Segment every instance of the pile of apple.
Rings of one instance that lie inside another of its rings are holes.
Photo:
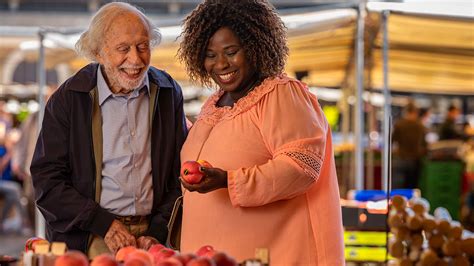
[[[190,253],[182,254],[172,249],[167,248],[160,244],[155,244],[147,250],[141,249],[131,246],[124,247],[119,250],[114,257],[110,254],[103,254],[96,257],[91,261],[90,266],[178,266],[237,266],[238,264],[234,259],[223,252],[217,251],[211,246],[207,245],[200,248],[194,253]],[[55,262],[54,266],[89,266],[87,258],[83,253],[76,251],[68,251],[63,255],[58,257]]]

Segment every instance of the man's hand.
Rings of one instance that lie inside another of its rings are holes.
[[[122,223],[118,220],[114,220],[108,230],[104,238],[104,241],[114,255],[120,248],[127,246],[136,246],[137,244],[134,236],[130,234],[130,233]]]
[[[153,245],[155,244],[159,244],[159,241],[156,239],[152,237],[148,236],[142,236],[137,239],[137,247],[142,249],[147,250]]]

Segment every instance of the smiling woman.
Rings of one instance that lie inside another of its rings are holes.
[[[218,103],[219,106],[231,106],[250,91],[259,81],[258,73],[253,65],[248,63],[245,52],[240,42],[240,40],[230,28],[226,27],[222,27],[210,38],[204,62],[204,66],[208,74],[225,93]]]
[[[201,4],[186,18],[178,56],[185,64],[190,76],[201,84],[210,86],[213,82],[218,89],[205,103],[197,120],[191,129],[181,152],[181,162],[204,159],[213,165],[200,169],[205,174],[199,182],[191,184],[182,177],[182,185],[192,193],[184,193],[181,252],[192,252],[204,245],[211,245],[217,250],[226,251],[240,261],[254,257],[258,248],[268,248],[272,265],[344,265],[341,211],[331,138],[330,129],[316,98],[303,83],[288,77],[283,72],[288,51],[284,25],[272,6],[267,1],[245,0],[240,1],[220,0],[208,0]]]

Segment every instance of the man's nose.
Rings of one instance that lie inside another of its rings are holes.
[[[137,47],[131,47],[130,52],[129,50],[128,60],[132,63],[139,63],[141,61]]]

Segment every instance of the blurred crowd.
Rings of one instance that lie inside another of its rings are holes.
[[[34,207],[34,198],[31,179],[28,169],[31,158],[23,158],[28,149],[34,149],[33,143],[30,147],[23,146],[29,141],[33,142],[35,136],[34,132],[26,128],[27,124],[36,126],[36,121],[31,121],[35,115],[30,115],[25,121],[21,122],[12,114],[5,111],[5,103],[0,101],[0,234],[13,233],[28,235],[33,235]]]
[[[6,102],[0,100],[0,234],[19,234],[27,236],[33,235],[35,217],[36,209],[34,201],[34,193],[30,170],[29,170],[35,147],[38,131],[39,114],[37,111],[31,112],[26,111],[26,116],[12,113],[7,111]],[[45,99],[47,100],[54,90],[51,88],[46,89]]]
[[[472,121],[468,121],[468,115],[462,113],[460,108],[453,104],[449,105],[443,115],[443,120],[438,124],[433,123],[433,114],[429,108],[422,109],[417,107],[414,101],[410,101],[403,109],[401,118],[395,120],[392,135],[393,152],[392,157],[392,188],[420,188],[420,180],[423,174],[423,168],[431,161],[451,162],[455,161],[462,162],[463,169],[460,173],[461,201],[462,205],[460,218],[467,228],[474,228],[474,127]]]

